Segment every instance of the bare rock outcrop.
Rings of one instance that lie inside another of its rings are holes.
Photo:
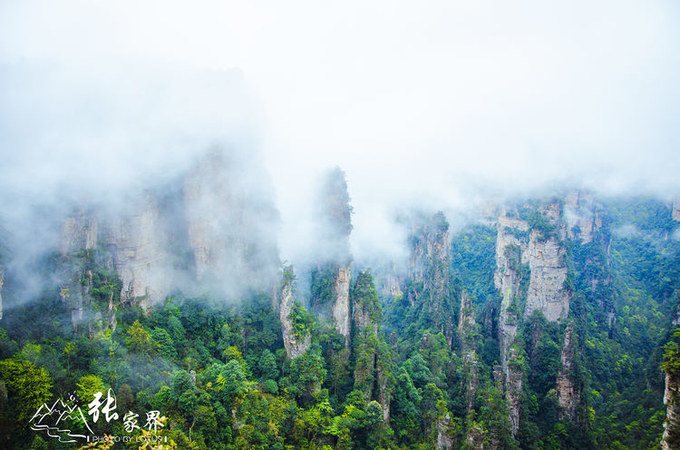
[[[455,325],[452,320],[455,314],[451,298],[451,293],[449,283],[449,267],[450,249],[448,229],[450,225],[441,211],[431,216],[421,217],[415,220],[411,228],[410,241],[409,277],[413,282],[413,287],[407,294],[409,303],[413,305],[422,301],[423,310],[427,312],[428,318],[432,325],[446,336],[449,347],[452,343]]]
[[[90,258],[97,245],[98,229],[98,221],[93,214],[83,211],[79,211],[66,219],[62,225],[59,250],[62,263],[60,267],[60,296],[71,312],[71,323],[74,328],[83,322],[87,308],[91,302],[89,295],[91,284],[91,273],[86,272],[86,259]]]
[[[461,295],[461,306],[460,310],[458,330],[460,342],[460,348],[463,358],[464,369],[466,374],[466,394],[467,412],[469,413],[473,407],[479,383],[479,376],[478,361],[474,343],[476,328],[473,305],[467,291],[463,291]]]
[[[568,269],[566,265],[566,249],[558,241],[556,237],[551,237],[546,240],[539,236],[539,232],[534,230],[530,235],[530,240],[527,253],[531,275],[524,313],[525,317],[530,316],[536,310],[541,311],[548,321],[556,321],[566,319],[569,311],[569,305],[571,297],[571,291],[564,285],[568,275]]]
[[[351,222],[352,208],[344,172],[338,166],[324,174],[315,202],[316,214],[314,252],[313,257],[316,261],[316,266],[312,270],[311,276],[312,288],[311,308],[318,314],[331,319],[336,330],[345,340],[345,347],[349,347],[351,338],[352,308],[350,301],[351,267],[352,257],[349,244],[349,238],[353,227]]]
[[[304,354],[308,350],[311,345],[311,335],[308,333],[301,334],[294,329],[294,325],[291,314],[295,305],[295,300],[293,294],[293,284],[294,278],[291,267],[284,270],[284,280],[279,295],[279,318],[281,323],[284,345],[288,357],[292,359],[296,358]]]
[[[514,341],[517,332],[518,322],[520,317],[519,304],[522,275],[527,245],[526,238],[529,228],[528,222],[510,217],[503,211],[498,219],[498,229],[496,243],[496,270],[494,274],[494,282],[502,297],[498,331],[501,357],[501,363],[504,373],[507,373],[508,353],[510,347]]]
[[[498,323],[498,336],[506,399],[508,403],[512,432],[514,436],[519,428],[523,373],[521,357],[513,346],[520,322],[538,310],[550,321],[564,320],[568,316],[571,293],[567,283],[568,271],[566,260],[566,250],[559,237],[565,234],[562,221],[562,209],[558,202],[544,204],[538,208],[522,206],[523,214],[516,210],[502,210],[497,220],[496,259],[496,270],[494,274],[494,282],[502,297]]]
[[[510,360],[506,377],[506,398],[508,405],[510,422],[512,435],[516,437],[520,422],[520,409],[523,386],[523,371],[520,362],[519,357],[514,348],[510,348]]]
[[[382,278],[381,297],[384,298],[395,299],[403,296],[403,292],[400,283],[400,279],[397,273],[396,265],[393,262],[385,271],[383,279]]]
[[[437,443],[436,445],[438,450],[449,450],[454,448],[454,442],[453,438],[449,434],[448,430],[451,420],[451,416],[447,413],[446,415],[438,420],[436,425],[437,435]]]
[[[597,208],[593,199],[592,195],[579,191],[573,191],[566,195],[564,206],[564,217],[567,236],[572,239],[578,239],[584,244],[591,242],[594,237],[594,233],[598,232],[603,226],[603,219],[599,208]]]
[[[381,317],[381,306],[372,276],[369,271],[363,271],[358,274],[351,293],[351,299],[353,315],[353,323],[354,347],[356,362],[354,373],[354,386],[363,392],[366,401],[376,400],[380,404],[384,422],[389,424],[390,412],[391,392],[388,382],[389,376],[388,371],[390,354],[384,350],[386,346],[378,335],[378,330]]]
[[[474,424],[471,428],[467,433],[466,438],[466,446],[465,448],[477,450],[484,450],[485,433],[484,429],[478,424]]]
[[[561,416],[573,419],[578,402],[580,397],[575,385],[573,377],[575,352],[576,350],[576,343],[573,335],[574,331],[574,322],[570,322],[566,329],[564,339],[561,356],[561,367],[559,371],[556,383],[556,387],[558,402],[561,409]]]
[[[122,282],[121,301],[129,304],[134,303],[146,308],[152,304],[163,300],[169,293],[172,286],[172,277],[170,259],[167,246],[169,240],[164,227],[157,202],[150,194],[146,194],[136,204],[133,211],[114,220],[110,228],[108,239],[109,243],[109,248],[113,253],[114,266]]]
[[[662,450],[667,450],[680,448],[680,370],[675,369],[671,364],[664,368],[665,376],[665,388],[663,402],[666,407],[666,418],[664,422],[664,432],[662,437],[661,446]],[[679,305],[672,322],[673,327],[677,328],[680,323],[680,305]]]
[[[349,347],[351,332],[351,321],[350,292],[351,274],[350,265],[339,267],[333,287],[333,295],[335,300],[332,311],[334,325],[337,332],[345,338],[345,345]]]
[[[152,195],[146,194],[115,217],[104,220],[94,212],[79,211],[66,218],[63,222],[59,247],[63,270],[61,287],[62,299],[71,307],[73,325],[84,319],[85,308],[90,302],[89,291],[92,287],[92,280],[94,267],[115,273],[121,282],[120,298],[123,303],[140,305],[145,308],[158,301],[162,301],[170,291],[172,274],[169,254],[167,250],[168,241],[156,201]],[[111,302],[108,306],[108,312],[118,307]]]
[[[680,444],[680,376],[676,373],[668,373],[667,371],[665,381],[664,404],[666,407],[666,419],[664,423],[664,431],[661,443],[661,449],[666,450],[677,449]]]

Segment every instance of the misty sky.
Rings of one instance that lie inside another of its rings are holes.
[[[3,190],[13,192],[53,192],[76,179],[88,186],[103,178],[92,174],[92,169],[122,172],[134,157],[143,170],[168,170],[187,161],[197,148],[219,138],[260,149],[276,189],[283,220],[283,256],[295,252],[293,243],[305,236],[304,218],[321,170],[337,165],[345,170],[355,209],[354,248],[393,246],[390,219],[395,208],[417,205],[455,210],[481,197],[525,192],[569,178],[606,191],[642,190],[669,196],[680,194],[680,7],[676,1],[573,1],[569,2],[439,1],[415,2],[387,1],[114,1],[6,1],[0,2],[0,126]],[[103,176],[108,182],[126,184],[140,175],[133,171],[131,176]],[[172,67],[172,76],[156,77],[159,67]],[[207,70],[208,78],[180,74]]]

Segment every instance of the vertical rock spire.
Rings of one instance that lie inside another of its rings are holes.
[[[351,220],[352,208],[344,172],[337,167],[327,173],[323,181],[317,201],[317,214],[318,218],[316,266],[312,270],[311,278],[312,286],[311,306],[321,312],[327,312],[332,318],[336,331],[344,337],[346,346],[349,346],[351,335],[351,308],[349,294],[351,282],[351,264],[352,258],[349,245],[349,239],[352,228]]]

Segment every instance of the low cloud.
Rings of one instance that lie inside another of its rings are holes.
[[[35,1],[9,2],[0,6],[0,134],[3,144],[0,173],[5,222],[13,222],[7,211],[20,211],[48,199],[116,203],[122,192],[156,178],[170,177],[213,143],[224,142],[247,153],[258,148],[272,179],[282,220],[279,242],[284,260],[306,254],[319,173],[337,165],[345,171],[354,210],[351,244],[354,257],[367,260],[381,253],[399,257],[404,235],[393,219],[401,212],[414,207],[445,210],[452,221],[472,207],[508,197],[529,195],[566,182],[609,194],[636,192],[669,197],[680,194],[677,117],[680,113],[680,29],[677,25],[680,11],[675,3],[593,2],[579,1],[558,5],[533,0],[508,5],[497,2],[433,2],[416,7],[384,1],[369,4],[353,1],[322,5],[312,1],[242,3],[207,1],[190,4],[87,3],[73,0],[53,5]]]

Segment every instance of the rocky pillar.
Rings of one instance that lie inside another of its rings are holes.
[[[578,399],[578,395],[573,378],[575,351],[575,340],[573,335],[574,329],[574,322],[570,322],[566,329],[561,356],[561,367],[557,378],[556,389],[562,417],[573,419]]]

